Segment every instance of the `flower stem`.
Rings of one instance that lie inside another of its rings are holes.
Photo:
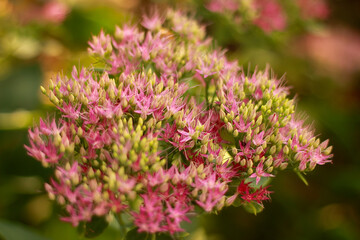
[[[210,108],[209,103],[208,97],[209,83],[208,81],[205,81],[206,85],[205,91],[205,95],[207,107],[209,109]]]
[[[116,217],[117,220],[119,224],[121,233],[122,234],[122,238],[125,239],[127,231],[125,224],[122,219],[121,214],[117,214]]]

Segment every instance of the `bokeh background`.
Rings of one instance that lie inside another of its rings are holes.
[[[60,209],[47,198],[43,186],[52,174],[51,169],[44,169],[38,162],[27,156],[24,145],[28,143],[26,130],[42,117],[52,116],[54,109],[41,95],[39,85],[46,86],[49,79],[59,72],[68,73],[72,67],[91,64],[92,60],[86,54],[88,40],[102,29],[111,33],[119,25],[130,22],[138,23],[142,13],[154,9],[154,3],[163,8],[168,5],[179,8],[185,7],[207,27],[208,35],[217,40],[217,45],[228,49],[227,56],[238,61],[246,71],[252,72],[256,67],[264,68],[268,63],[276,76],[285,76],[287,84],[292,86],[291,92],[298,100],[298,111],[307,113],[308,117],[323,139],[329,139],[334,148],[333,163],[318,168],[306,177],[310,185],[306,186],[292,171],[286,171],[280,174],[271,183],[272,201],[265,203],[265,210],[256,216],[250,214],[241,208],[227,208],[218,215],[204,215],[187,228],[192,232],[188,239],[230,240],[235,239],[360,239],[360,14],[360,2],[349,0],[328,0],[330,15],[321,21],[299,21],[289,18],[292,24],[283,31],[267,33],[256,27],[243,29],[226,16],[209,12],[200,1],[134,0],[42,0],[0,0],[0,239],[58,240],[69,239],[81,239],[72,225],[59,221]],[[98,239],[122,239],[114,227],[110,227]]]

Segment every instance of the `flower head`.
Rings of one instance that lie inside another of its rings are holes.
[[[89,52],[106,64],[107,68],[100,72],[90,68],[74,69],[69,77],[59,75],[44,92],[60,112],[60,119],[45,121],[41,119],[39,125],[29,131],[30,146],[25,146],[29,155],[40,161],[45,166],[56,167],[55,175],[45,187],[51,199],[56,200],[66,212],[62,219],[76,226],[80,223],[90,221],[95,217],[105,217],[112,213],[128,215],[140,232],[154,233],[165,232],[172,234],[182,231],[181,222],[189,220],[187,215],[194,211],[195,204],[207,212],[218,211],[237,200],[243,203],[254,201],[260,204],[269,198],[267,187],[258,186],[262,177],[275,177],[277,171],[291,166],[298,171],[311,171],[317,166],[331,161],[331,147],[314,136],[314,131],[296,117],[294,102],[287,97],[288,89],[278,80],[269,77],[268,70],[256,72],[249,76],[244,74],[237,64],[226,59],[224,51],[212,49],[210,42],[205,37],[204,28],[178,12],[168,11],[163,18],[156,15],[144,18],[143,25],[146,29],[134,26],[117,27],[114,36],[102,32],[90,42]],[[257,184],[249,184],[254,179]]]

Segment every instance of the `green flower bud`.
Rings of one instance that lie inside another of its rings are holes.
[[[283,149],[284,154],[288,155],[289,153],[289,148],[286,144]]]
[[[276,150],[276,145],[273,145],[270,149],[269,154],[271,155],[275,154]]]
[[[236,128],[233,132],[233,136],[236,137],[240,134],[239,133],[237,129]]]
[[[329,147],[325,149],[323,153],[326,155],[330,155],[331,152],[333,147],[331,146],[329,146]]]
[[[45,95],[48,95],[46,93],[46,89],[42,86],[40,86],[40,88],[41,92]]]
[[[284,162],[280,164],[280,168],[281,170],[285,170],[287,168],[288,164],[287,162]]]
[[[263,118],[263,117],[261,114],[256,121],[256,126],[260,126],[262,122]]]

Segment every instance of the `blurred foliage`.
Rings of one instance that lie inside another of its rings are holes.
[[[297,177],[290,173],[281,174],[271,183],[272,201],[265,206],[265,210],[255,216],[248,213],[241,208],[228,208],[217,215],[205,215],[192,224],[184,227],[192,233],[188,239],[345,239],[360,239],[360,180],[360,137],[360,64],[352,66],[350,62],[360,62],[355,52],[360,46],[359,34],[360,20],[357,11],[360,4],[356,1],[345,1],[333,0],[329,2],[332,14],[323,24],[313,24],[309,29],[297,26],[284,32],[266,34],[258,29],[243,31],[221,16],[210,13],[202,6],[197,5],[190,9],[206,25],[210,36],[216,39],[218,45],[229,49],[227,53],[230,58],[238,61],[246,71],[252,72],[256,66],[263,68],[269,63],[276,75],[286,74],[286,82],[293,87],[291,91],[298,96],[298,109],[306,113],[324,139],[329,138],[335,154],[332,165],[321,167],[307,177],[309,187],[305,186]],[[63,5],[48,18],[43,17],[47,1],[35,0],[18,1],[0,0],[0,190],[0,239],[81,239],[76,229],[58,219],[61,209],[48,200],[43,188],[43,183],[48,180],[52,173],[42,167],[39,163],[27,156],[23,146],[27,141],[27,128],[37,121],[40,116],[45,117],[55,110],[40,96],[39,85],[44,84],[58,72],[68,73],[71,67],[93,62],[86,55],[87,41],[101,30],[113,31],[116,24],[120,25],[126,22],[138,22],[139,13],[151,9],[152,1],[125,1],[66,0],[57,2]],[[118,224],[111,224],[97,239],[122,239]],[[329,48],[312,48],[315,39],[320,37],[320,44]],[[343,59],[329,61],[340,54]],[[157,0],[158,5],[164,6],[164,1]],[[351,47],[347,54],[344,50],[346,46]],[[174,3],[182,7],[186,2]],[[334,45],[326,44],[337,39]],[[347,31],[336,31],[338,27]],[[325,53],[338,53],[333,56]],[[319,60],[320,52],[324,57]]]

